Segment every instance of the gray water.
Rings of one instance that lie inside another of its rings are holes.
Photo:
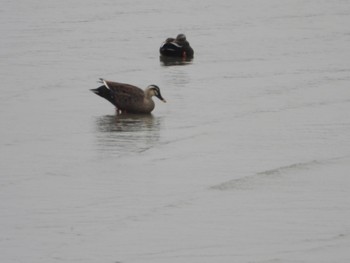
[[[71,1],[3,0],[0,6],[0,47],[1,82],[0,105],[1,130],[0,137],[1,156],[0,197],[0,262],[46,263],[51,262],[143,262],[255,262],[349,262],[350,232],[350,88],[350,1],[303,0],[175,1],[161,0],[147,1],[75,0]],[[167,103],[156,101],[156,107],[151,116],[116,115],[113,105],[90,92],[100,77],[143,87],[157,83]],[[166,65],[159,60],[158,48],[163,40],[184,32],[196,52],[194,60],[182,65]]]

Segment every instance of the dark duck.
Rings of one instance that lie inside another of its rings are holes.
[[[161,55],[161,56],[168,57],[179,58],[188,59],[192,59],[194,55],[194,51],[187,40],[186,41],[186,36],[183,34],[178,34],[176,38],[167,38],[162,44],[159,50]]]

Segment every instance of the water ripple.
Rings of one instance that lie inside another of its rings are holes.
[[[159,140],[159,135],[161,120],[160,118],[156,118],[150,115],[121,114],[123,115],[108,115],[97,118],[95,123],[96,125],[96,148],[101,152],[111,154],[124,155],[143,152],[153,147],[155,143]]]

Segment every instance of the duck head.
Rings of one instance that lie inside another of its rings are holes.
[[[161,100],[161,101],[166,102],[166,100],[162,97],[159,87],[156,85],[152,84],[147,87],[148,93],[149,91],[150,96],[154,96]]]

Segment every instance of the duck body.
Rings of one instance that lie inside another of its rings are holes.
[[[171,57],[176,57],[181,58],[184,56],[184,52],[182,46],[174,42],[166,42],[162,44],[159,51],[162,56]]]
[[[152,98],[154,95],[164,102],[166,102],[164,98],[162,97],[158,86],[154,85],[150,85],[144,90],[137,87],[129,84],[110,81],[105,80],[101,78],[103,85],[95,89],[90,90],[96,94],[104,98],[116,106],[118,113],[134,113],[138,114],[143,113],[147,114],[153,111],[155,104]]]
[[[164,42],[161,46],[159,50],[159,51],[161,55],[166,57],[183,58],[193,58],[194,51],[193,50],[190,46],[188,42],[187,42],[182,45],[179,44],[175,42]]]
[[[178,34],[176,38],[167,38],[162,44],[159,50],[161,56],[179,58],[193,58],[194,54],[194,51],[190,44],[186,39],[186,36],[183,34]]]

